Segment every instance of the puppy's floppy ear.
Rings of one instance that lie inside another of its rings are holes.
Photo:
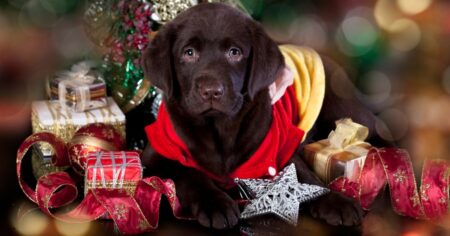
[[[142,66],[145,75],[150,81],[153,85],[161,89],[167,97],[172,97],[173,91],[174,82],[173,82],[175,74],[173,70],[173,65],[172,46],[175,39],[175,32],[172,25],[169,23],[160,30],[155,37],[152,42],[149,43],[142,56]]]
[[[250,98],[253,99],[257,93],[266,88],[270,85],[277,79],[277,75],[282,72],[284,65],[284,59],[276,43],[272,40],[269,37],[264,31],[262,27],[257,23],[250,21],[250,30],[252,39],[251,60],[251,65],[249,78],[247,87]]]

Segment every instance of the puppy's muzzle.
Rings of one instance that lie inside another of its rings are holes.
[[[203,80],[197,84],[197,92],[202,100],[205,102],[218,101],[223,97],[225,91],[223,84],[217,81],[205,80]]]

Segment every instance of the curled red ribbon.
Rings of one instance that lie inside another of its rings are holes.
[[[172,180],[168,179],[163,180],[155,176],[151,177],[145,178],[138,182],[134,196],[132,196],[126,191],[122,189],[104,188],[97,188],[89,190],[86,196],[77,207],[67,213],[61,214],[54,214],[51,209],[60,207],[68,204],[74,201],[78,193],[75,183],[71,177],[65,172],[58,172],[50,173],[39,178],[34,191],[21,177],[21,166],[23,158],[30,147],[37,142],[47,142],[55,149],[55,155],[52,161],[54,165],[58,166],[67,165],[69,161],[65,144],[62,140],[50,133],[38,133],[32,135],[25,140],[20,147],[17,153],[17,164],[16,168],[19,184],[28,198],[37,204],[43,212],[48,215],[63,221],[77,223],[95,220],[107,214],[112,218],[122,233],[127,234],[136,234],[151,231],[158,227],[160,203],[162,195],[166,196],[172,208],[174,216],[178,218],[186,218],[181,215],[181,206],[176,195],[175,186]]]
[[[422,219],[437,219],[442,217],[448,212],[449,182],[450,166],[448,162],[440,160],[429,160],[425,161],[422,172],[422,179],[419,193],[414,176],[412,164],[409,155],[405,150],[394,148],[382,148],[380,149],[372,148],[367,155],[358,180],[354,181],[341,177],[330,183],[330,188],[358,200],[363,208],[368,210],[376,197],[387,183],[391,194],[391,201],[394,211],[401,215]]]

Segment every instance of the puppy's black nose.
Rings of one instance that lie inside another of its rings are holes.
[[[203,100],[219,100],[224,94],[224,87],[222,84],[218,83],[213,83],[209,84],[199,85],[199,91],[200,95]]]

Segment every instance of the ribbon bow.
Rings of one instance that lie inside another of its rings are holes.
[[[93,66],[93,63],[85,61],[84,61],[73,65],[70,71],[65,71],[61,73],[58,77],[58,79],[63,80],[68,80],[80,82],[84,84],[91,84],[95,81],[95,77],[91,75],[89,75],[90,70]]]
[[[91,67],[92,69],[93,63],[83,61],[72,66],[71,70],[63,72],[59,75],[57,79],[60,80],[58,87],[58,92],[59,100],[62,107],[66,106],[66,98],[67,88],[74,88],[76,98],[79,99],[79,106],[77,111],[82,111],[86,110],[89,106],[89,101],[91,100],[90,87],[94,82],[97,78],[89,74]]]
[[[354,158],[367,155],[370,144],[363,141],[368,137],[368,128],[359,124],[353,122],[350,118],[347,118],[336,121],[336,129],[329,134],[328,139],[320,141],[326,146],[317,152],[314,159],[314,167],[315,171],[323,181],[327,182],[327,183],[331,181],[330,164],[333,155],[338,153],[345,152],[347,157],[349,156]]]
[[[336,121],[336,129],[329,134],[328,139],[330,144],[329,148],[338,149],[341,151],[351,148],[356,147],[357,144],[365,143],[364,141],[368,136],[368,128],[352,121],[350,118],[347,118]]]
[[[44,213],[55,218],[66,222],[77,223],[92,221],[105,216],[109,216],[116,224],[120,232],[124,234],[135,234],[147,232],[154,230],[158,227],[160,203],[162,196],[166,196],[175,217],[179,219],[191,219],[182,215],[182,209],[176,194],[175,186],[172,180],[168,179],[161,179],[155,176],[148,177],[136,182],[135,194],[129,193],[122,188],[108,188],[102,187],[89,189],[84,198],[78,205],[69,212],[61,213],[54,213],[53,209],[68,205],[76,199],[78,194],[78,190],[75,182],[67,172],[60,171],[47,174],[40,177],[34,189],[27,184],[22,176],[22,163],[26,153],[33,144],[40,142],[44,142],[50,144],[55,151],[52,162],[56,166],[62,166],[70,164],[67,155],[67,150],[64,142],[52,133],[43,132],[34,134],[28,137],[21,145],[17,153],[16,167],[16,171],[20,187],[28,198],[39,206]]]

